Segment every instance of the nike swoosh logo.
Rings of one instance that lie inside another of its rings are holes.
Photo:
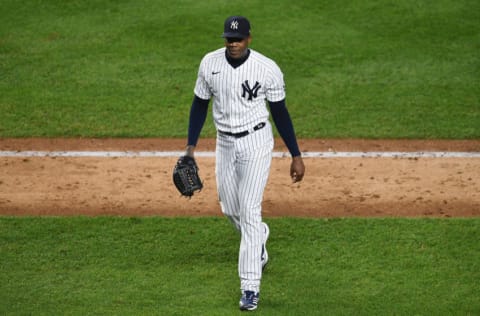
[[[220,71],[216,72],[212,72],[212,75],[215,75],[220,73]]]

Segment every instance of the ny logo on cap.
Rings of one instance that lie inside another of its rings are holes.
[[[230,25],[230,28],[233,30],[237,30],[238,28],[238,22],[237,20],[233,20]]]

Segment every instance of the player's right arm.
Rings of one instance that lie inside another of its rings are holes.
[[[191,108],[190,113],[188,131],[188,138],[186,150],[186,155],[193,157],[194,155],[194,151],[198,141],[200,133],[207,117],[209,100],[202,99],[195,95],[193,99]]]
[[[188,137],[186,149],[186,155],[193,157],[195,148],[197,144],[199,137],[207,116],[209,101],[211,97],[210,89],[205,77],[205,73],[207,66],[207,58],[205,55],[200,64],[194,90],[194,96],[191,107],[190,112],[188,131]]]

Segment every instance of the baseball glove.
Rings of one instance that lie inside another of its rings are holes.
[[[180,193],[184,196],[189,197],[193,196],[194,192],[203,188],[203,185],[198,173],[199,169],[194,158],[184,155],[179,158],[174,168],[173,173],[173,181],[176,187]]]

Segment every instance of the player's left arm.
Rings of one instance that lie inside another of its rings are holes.
[[[284,99],[283,100],[275,102],[269,102],[270,111],[275,125],[278,131],[289,151],[292,157],[292,161],[290,169],[290,175],[294,183],[302,180],[305,173],[305,168],[299,147],[297,141],[292,121]]]

